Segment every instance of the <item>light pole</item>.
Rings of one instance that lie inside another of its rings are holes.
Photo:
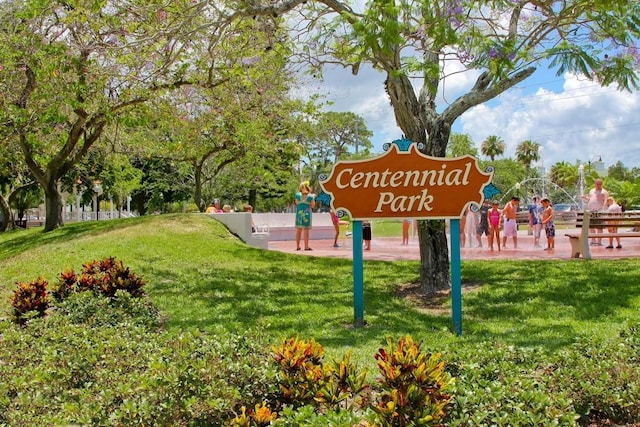
[[[584,183],[585,179],[584,172],[584,165],[580,164],[578,168],[579,176],[579,188],[581,204],[581,210],[584,211]]]
[[[103,193],[103,189],[101,185],[101,180],[95,180],[93,189],[95,194],[94,195],[93,200],[94,198],[94,210],[96,213],[96,220],[99,220],[99,198]]]

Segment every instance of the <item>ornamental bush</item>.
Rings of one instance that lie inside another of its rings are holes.
[[[131,272],[129,268],[124,266],[123,262],[113,257],[109,257],[99,261],[95,260],[84,264],[81,273],[77,279],[76,287],[80,291],[88,290],[97,292],[109,297],[113,297],[118,290],[126,291],[136,298],[144,295],[143,287],[145,282],[134,273]],[[62,276],[61,281],[66,280]]]
[[[376,401],[372,408],[378,416],[380,424],[384,426],[429,426],[440,425],[445,414],[445,410],[451,399],[453,380],[451,376],[444,368],[445,364],[440,359],[440,354],[431,354],[423,351],[421,344],[414,342],[410,336],[402,337],[396,342],[388,337],[386,348],[381,348],[375,356],[378,362],[379,376],[378,380],[380,390],[376,397]]]
[[[19,323],[24,323],[29,316],[43,316],[49,305],[49,298],[47,290],[48,283],[41,275],[36,281],[17,283],[17,288],[14,292],[11,298],[11,303],[15,320]]]
[[[69,268],[65,269],[59,276],[58,282],[51,285],[42,276],[31,282],[17,283],[18,288],[14,292],[11,302],[14,312],[14,319],[19,323],[25,323],[29,317],[42,317],[51,304],[50,294],[56,302],[64,301],[73,294],[78,292],[91,291],[113,299],[119,291],[127,292],[131,297],[141,297],[145,295],[143,289],[144,281],[134,273],[119,260],[110,256],[101,261],[92,261],[84,264],[82,271],[79,275]]]
[[[189,425],[194,426],[229,425],[229,420],[241,412],[241,406],[254,407],[265,399],[271,402],[276,393],[275,370],[268,354],[269,346],[259,331],[234,334],[224,332],[211,336],[195,332],[172,333],[148,325],[147,319],[152,314],[131,313],[126,316],[103,296],[88,292],[74,295],[45,318],[33,319],[24,327],[0,319],[0,425],[24,426],[47,425]],[[79,307],[83,302],[94,308],[102,307],[103,313],[95,312],[103,321],[84,323],[78,321],[84,314],[76,316],[72,307]],[[141,300],[119,291],[114,298],[130,299],[133,305]]]

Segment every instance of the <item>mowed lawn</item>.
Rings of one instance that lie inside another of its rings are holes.
[[[11,316],[10,299],[16,282],[33,280],[41,275],[51,282],[67,267],[79,271],[84,262],[115,256],[145,280],[147,294],[166,316],[168,329],[199,330],[214,334],[223,329],[240,332],[258,327],[275,342],[289,336],[314,339],[325,347],[329,355],[340,355],[350,348],[363,363],[374,365],[372,356],[388,337],[407,335],[424,342],[427,349],[446,352],[447,348],[487,342],[526,347],[552,352],[569,345],[582,335],[606,339],[616,334],[628,320],[638,319],[640,311],[640,261],[636,259],[615,260],[517,261],[465,261],[462,265],[463,287],[463,333],[459,337],[451,332],[450,300],[446,295],[436,299],[425,299],[408,292],[419,278],[419,263],[414,261],[399,262],[365,261],[365,328],[353,328],[352,264],[348,259],[306,257],[257,249],[245,245],[216,221],[203,214],[149,216],[141,218],[69,224],[51,233],[36,229],[0,233],[0,316]]]

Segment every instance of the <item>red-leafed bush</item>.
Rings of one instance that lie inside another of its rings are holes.
[[[48,282],[41,276],[34,281],[28,282],[17,283],[18,289],[15,290],[11,299],[11,303],[14,311],[14,316],[19,323],[23,323],[25,316],[29,313],[34,313],[42,317],[49,306],[49,297],[47,291]]]
[[[24,323],[27,313],[32,313],[37,316],[43,316],[50,303],[49,294],[57,301],[63,301],[75,292],[91,291],[112,298],[120,291],[128,292],[132,297],[141,297],[145,295],[143,290],[144,282],[141,278],[124,266],[123,262],[113,257],[109,257],[101,261],[93,261],[85,263],[80,274],[75,273],[72,269],[67,269],[60,274],[58,282],[49,287],[49,283],[41,276],[34,282],[17,283],[18,287],[11,300],[14,311],[15,319],[20,323]]]

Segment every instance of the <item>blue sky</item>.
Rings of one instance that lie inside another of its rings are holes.
[[[455,122],[454,132],[469,134],[478,147],[487,136],[494,134],[502,137],[507,146],[505,156],[514,158],[516,145],[523,140],[530,139],[541,144],[541,161],[536,165],[548,168],[559,161],[588,163],[601,157],[607,167],[621,160],[626,167],[640,166],[640,94],[619,91],[614,87],[601,88],[597,83],[568,74],[556,76],[555,71],[539,68],[530,78],[495,99],[468,111]],[[368,127],[374,132],[373,140],[376,151],[382,152],[382,144],[401,137],[401,132],[395,124],[394,116],[383,86],[384,75],[364,67],[356,77],[348,70],[334,68],[325,70],[325,81],[307,89],[321,94],[334,103],[329,109],[333,111],[351,111],[364,117]],[[452,102],[457,94],[470,88],[476,76],[463,73],[449,80],[439,103]]]

